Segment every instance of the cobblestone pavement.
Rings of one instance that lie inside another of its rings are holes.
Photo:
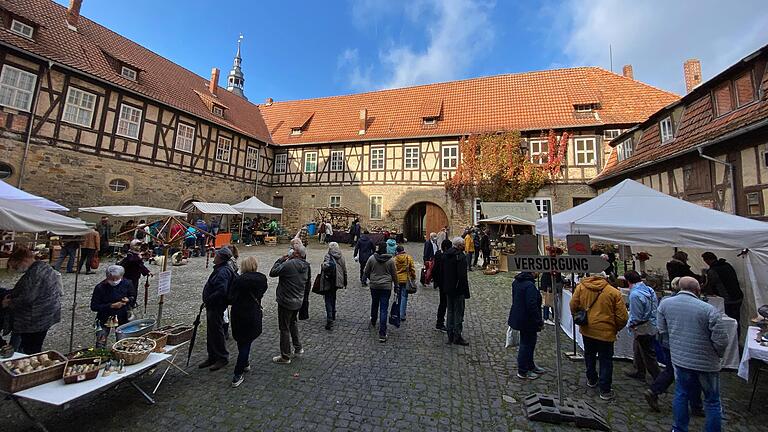
[[[387,344],[379,344],[375,331],[368,327],[370,295],[353,276],[351,286],[338,295],[338,322],[332,333],[324,330],[324,309],[321,297],[312,294],[309,320],[298,324],[306,353],[290,365],[273,365],[269,359],[279,351],[274,290],[277,281],[270,279],[270,289],[264,299],[264,333],[253,344],[251,360],[253,370],[237,390],[229,387],[236,349],[230,340],[231,367],[217,372],[197,369],[195,365],[205,358],[205,335],[203,323],[187,378],[171,371],[156,396],[157,404],[149,407],[133,389],[126,385],[78,402],[64,411],[33,403],[23,402],[53,431],[88,430],[312,430],[413,431],[448,430],[452,431],[571,430],[570,426],[528,422],[519,401],[531,392],[557,392],[554,372],[534,381],[519,381],[515,376],[515,349],[504,349],[511,280],[509,275],[486,276],[474,271],[470,277],[472,297],[467,303],[465,331],[470,347],[445,346],[446,335],[434,330],[437,292],[423,288],[409,299],[407,322],[399,329],[390,329]],[[649,413],[642,396],[642,387],[622,374],[630,368],[630,362],[617,362],[614,375],[616,402],[602,402],[593,389],[586,388],[582,364],[564,360],[565,394],[591,402],[604,415],[616,431],[669,431],[671,424],[671,396],[662,397],[662,414]],[[196,258],[189,266],[173,268],[173,290],[165,302],[164,321],[192,323],[199,301],[199,295],[208,273],[203,258]],[[751,415],[746,409],[751,387],[731,372],[722,373],[722,392],[729,431],[764,431],[768,413],[757,407]],[[88,310],[90,293],[100,276],[81,276],[76,321],[76,344],[89,345],[93,338],[93,313]],[[64,275],[65,287],[63,321],[52,329],[44,346],[67,352],[69,333],[69,314],[72,305],[73,275]],[[537,363],[554,371],[554,327],[547,326],[541,335],[536,353]],[[8,402],[0,404],[2,431],[32,430],[30,423]],[[256,255],[265,274],[274,261],[288,246],[244,248],[242,255]],[[316,271],[326,249],[316,245],[310,248],[309,259]],[[348,247],[342,245],[352,276],[359,272]],[[159,376],[151,374],[139,382],[146,388],[152,389]],[[409,248],[420,261],[420,245],[412,244]],[[0,276],[3,286],[13,282],[14,275]],[[691,430],[701,430],[702,419],[692,420]],[[148,315],[155,316],[157,306],[153,300]],[[757,406],[766,400],[758,395]],[[566,336],[564,350],[571,346]]]

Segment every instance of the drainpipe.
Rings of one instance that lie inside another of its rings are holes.
[[[698,153],[701,158],[726,166],[729,172],[731,187],[732,208],[731,211],[732,214],[736,214],[736,201],[735,178],[735,171],[732,163],[726,162],[710,156],[703,154],[703,147],[697,147]]]
[[[19,170],[19,178],[17,184],[17,188],[23,190],[22,184],[25,172],[25,166],[28,156],[29,149],[37,103],[40,95],[42,75],[41,73],[37,78],[35,91],[33,96],[29,120],[26,133],[25,144],[24,151]],[[49,62],[48,69],[52,68],[52,62]]]

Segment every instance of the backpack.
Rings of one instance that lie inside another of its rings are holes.
[[[336,275],[336,263],[334,258],[331,258],[330,262],[329,260],[330,266],[326,269],[322,270],[323,277],[327,281],[333,286],[335,287]]]

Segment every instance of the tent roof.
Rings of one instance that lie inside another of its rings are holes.
[[[478,221],[478,223],[505,224],[510,224],[531,226],[535,226],[537,224],[535,222],[523,219],[519,217],[512,215],[504,215],[500,216],[483,219]]]
[[[230,205],[225,203],[194,202],[193,201],[193,206],[198,209],[201,213],[206,214],[218,214],[225,215],[223,214],[238,215],[242,213]]]
[[[162,216],[169,216],[186,217],[186,213],[176,211],[172,210],[159,208],[138,206],[104,206],[100,207],[87,207],[77,209],[81,212],[84,212],[111,216],[116,217],[139,217]]]
[[[632,180],[627,179],[600,195],[583,204],[552,216],[554,237],[563,238],[569,234],[588,234],[594,239],[616,242],[627,245],[689,247],[719,249],[763,248],[768,242],[768,223],[709,209],[659,192]],[[536,221],[536,232],[547,235],[547,218]]]
[[[241,212],[245,214],[282,214],[282,209],[271,206],[261,201],[256,197],[254,196],[240,203],[232,205],[232,207]]]
[[[487,218],[494,218],[504,216],[509,216],[534,223],[540,216],[536,207],[535,204],[528,202],[481,202],[481,213]]]
[[[30,206],[47,210],[58,211],[68,211],[69,209],[45,198],[34,195],[19,189],[3,181],[0,181],[0,195],[3,199],[21,202]]]
[[[49,231],[61,235],[82,235],[92,230],[86,226],[84,221],[68,217],[42,209],[17,201],[4,199],[0,199],[0,230],[23,232],[42,232]]]

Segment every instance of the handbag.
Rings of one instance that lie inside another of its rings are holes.
[[[418,289],[418,288],[414,280],[410,279],[407,281],[406,288],[406,292],[409,294],[413,294],[417,293]]]
[[[322,272],[318,274],[317,274],[313,283],[312,288],[312,292],[317,294],[321,294],[322,295],[324,291],[323,288]]]
[[[515,347],[519,345],[519,332],[515,330],[508,326],[506,334],[506,339],[505,348]]]
[[[393,327],[399,328],[401,323],[400,310],[400,305],[398,300],[392,304],[388,321],[390,325],[395,326]]]
[[[100,266],[100,261],[98,256],[95,252],[91,257],[89,261],[89,267],[92,269],[96,269]]]
[[[424,267],[422,267],[420,274],[420,283],[425,286],[427,285],[427,270],[426,266]]]
[[[603,290],[600,290],[594,301],[592,303],[587,309],[583,310],[577,310],[573,315],[573,321],[576,325],[583,326],[588,325],[588,312],[591,308],[596,302],[599,298]]]

